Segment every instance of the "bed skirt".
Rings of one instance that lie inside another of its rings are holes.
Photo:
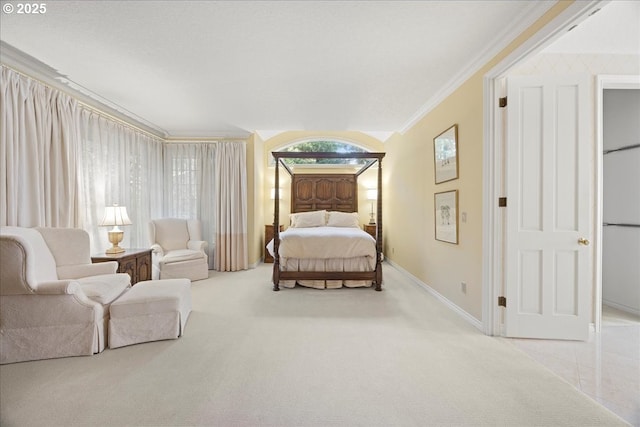
[[[369,257],[357,257],[353,258],[311,259],[285,258],[281,258],[280,263],[280,272],[288,271],[293,272],[303,271],[326,272],[371,272],[375,271],[375,258]],[[292,288],[297,284],[307,287],[318,289],[336,289],[344,286],[353,288],[358,287],[369,287],[373,284],[372,280],[300,280],[280,280],[279,284],[284,287],[288,288]]]

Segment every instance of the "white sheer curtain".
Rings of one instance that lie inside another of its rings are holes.
[[[73,98],[3,66],[0,90],[0,166],[5,168],[0,175],[0,225],[70,227],[83,228],[91,234],[92,253],[104,251],[109,246],[106,229],[98,226],[106,207],[115,203],[126,207],[133,224],[125,228],[123,247],[135,248],[149,247],[148,226],[149,219],[168,216],[201,219],[204,237],[209,243],[210,267],[223,271],[235,271],[248,268],[246,147],[244,142],[225,142],[169,144],[79,105]]]
[[[246,146],[244,142],[220,142],[218,146],[215,161],[215,187],[214,196],[217,203],[216,211],[215,242],[216,246],[215,261],[215,268],[220,271],[236,271],[248,268],[247,232],[247,197]]]
[[[110,246],[107,236],[107,228],[98,226],[106,207],[115,203],[126,207],[133,225],[124,227],[124,239],[121,246],[131,248],[149,248],[148,224],[151,219],[161,216],[163,202],[162,139],[155,138],[91,111],[84,109],[81,113],[82,146],[80,156],[81,174],[80,178],[81,194],[80,202],[82,222],[81,226],[90,233],[93,252],[101,252]]]
[[[208,242],[209,269],[214,269],[215,242],[213,236],[216,201],[214,194],[215,167],[214,162],[216,156],[217,144],[212,142],[204,142],[200,143],[169,143],[164,145],[164,192],[165,196],[164,217],[191,219],[200,219],[202,226],[203,239]]]
[[[0,164],[4,171],[0,176],[0,224],[27,227],[40,226],[73,227],[78,225],[78,174],[76,153],[79,141],[78,114],[77,102],[65,94],[45,86],[2,65],[0,87]]]

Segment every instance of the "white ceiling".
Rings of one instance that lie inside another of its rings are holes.
[[[58,79],[168,137],[244,136],[253,131],[266,133],[283,130],[358,130],[382,136],[404,128],[449,88],[453,87],[506,45],[514,36],[547,10],[555,1],[480,1],[48,1],[45,15],[1,14],[0,38],[4,43],[0,59],[14,49],[62,77]]]

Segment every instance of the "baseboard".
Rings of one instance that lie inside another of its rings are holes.
[[[385,262],[392,266],[418,286],[429,293],[469,323],[484,333],[483,323],[454,303],[410,273],[387,258]]]
[[[635,315],[640,316],[640,310],[630,307],[623,305],[607,300],[603,299],[602,302],[603,305],[606,305],[621,311]]]

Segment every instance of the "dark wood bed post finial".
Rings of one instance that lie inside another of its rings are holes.
[[[382,157],[378,157],[378,161],[377,200],[377,219],[378,223],[376,229],[376,282],[375,291],[382,291],[382,232],[383,227],[382,208]]]
[[[279,202],[280,198],[279,191],[279,158],[274,154],[276,163],[275,166],[275,173],[274,218],[273,226],[274,234],[274,253],[273,276],[272,278],[274,291],[279,291],[279,277],[280,271],[279,248]]]

